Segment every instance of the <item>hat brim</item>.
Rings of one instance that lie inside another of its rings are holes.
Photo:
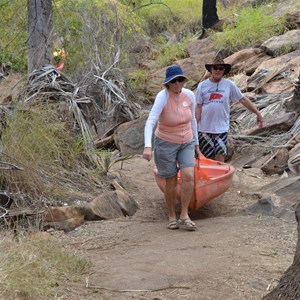
[[[180,77],[184,77],[186,79],[185,82],[188,81],[188,77],[187,77],[184,75],[176,75],[169,77],[164,80],[162,84],[164,84],[164,85],[168,83],[175,78]]]
[[[211,72],[211,68],[214,66],[218,65],[219,66],[223,66],[225,70],[224,71],[224,75],[228,74],[231,70],[231,65],[229,64],[205,64],[205,66],[208,72]]]

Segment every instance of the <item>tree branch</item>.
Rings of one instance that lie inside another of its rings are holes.
[[[162,5],[169,9],[169,11],[173,14],[172,10],[171,9],[167,4],[160,2],[153,2],[151,1],[150,3],[139,6],[134,8],[132,11],[133,12],[137,10],[151,5],[156,5],[154,4],[158,5]]]

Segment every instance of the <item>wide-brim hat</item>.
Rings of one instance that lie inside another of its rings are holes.
[[[205,64],[206,69],[210,72],[211,72],[211,68],[216,65],[221,66],[225,67],[224,68],[224,75],[228,74],[231,70],[231,65],[226,63],[219,57],[215,57],[212,63],[208,64]]]
[[[168,83],[172,80],[177,77],[183,77],[187,80],[188,80],[188,76],[187,78],[183,73],[183,71],[181,67],[177,65],[172,65],[166,69],[166,77],[164,81],[163,80],[163,84],[167,84]]]

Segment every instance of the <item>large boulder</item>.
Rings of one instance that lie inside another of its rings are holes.
[[[266,52],[266,50],[262,47],[258,47],[256,48],[252,48],[244,49],[233,54],[225,59],[225,62],[231,64],[232,66],[232,73],[244,73],[247,75],[252,75],[255,71],[256,69],[262,62],[271,58]]]
[[[78,205],[63,207],[51,207],[46,210],[43,215],[43,229],[53,228],[57,230],[63,230],[68,232],[83,224],[86,221],[92,221],[114,219],[126,216],[133,216],[139,208],[138,204],[121,185],[117,180],[113,180],[111,184],[114,190],[110,190],[103,193],[85,205]]]
[[[300,29],[294,29],[296,30],[291,30],[282,35],[278,36],[275,36],[269,39],[262,44],[262,46],[267,48],[269,52],[270,53],[274,56],[278,56],[283,54],[283,53],[295,51],[300,49]]]
[[[248,91],[261,91],[265,86],[269,82],[282,79],[283,77],[287,78],[291,81],[289,85],[294,91],[295,87],[293,83],[299,75],[300,51],[300,49],[281,56],[263,61],[256,69],[255,71],[248,80],[248,84],[247,85]],[[286,86],[282,89],[286,90]]]
[[[289,78],[282,78],[268,82],[262,87],[261,92],[267,94],[276,94],[291,93],[294,91],[295,87],[294,85]]]
[[[141,113],[141,117],[135,120],[124,123],[119,126],[116,130],[114,134],[114,138],[115,144],[122,156],[126,156],[130,155],[141,154],[143,153],[144,145],[144,126],[150,112],[145,111]]]
[[[285,21],[287,28],[292,29],[300,29],[300,9],[294,9],[286,13],[285,17]]]
[[[216,49],[215,43],[212,36],[210,36],[208,37],[200,40],[198,39],[193,42],[187,46],[187,49],[186,49],[190,57],[192,56],[204,54],[215,51]]]

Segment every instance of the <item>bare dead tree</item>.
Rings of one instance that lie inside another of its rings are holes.
[[[268,294],[264,296],[262,300],[273,300],[277,299],[284,300],[295,300],[300,299],[300,203],[298,203],[295,210],[296,219],[298,224],[297,227],[298,235],[298,239],[297,246],[294,258],[292,265],[288,268],[282,276],[277,286]]]
[[[52,39],[53,31],[53,17],[52,0],[28,0],[28,37],[29,35],[28,44],[28,72],[31,73],[35,69],[42,67],[43,65],[51,63],[53,56],[53,43]]]
[[[210,28],[219,21],[219,19],[217,13],[216,0],[205,0],[203,1],[202,20],[202,26],[206,29]]]
[[[200,35],[198,38],[199,39],[203,38],[205,35],[206,29],[211,28],[216,24],[219,20],[217,13],[217,7],[216,0],[203,0],[202,9],[202,27]]]

